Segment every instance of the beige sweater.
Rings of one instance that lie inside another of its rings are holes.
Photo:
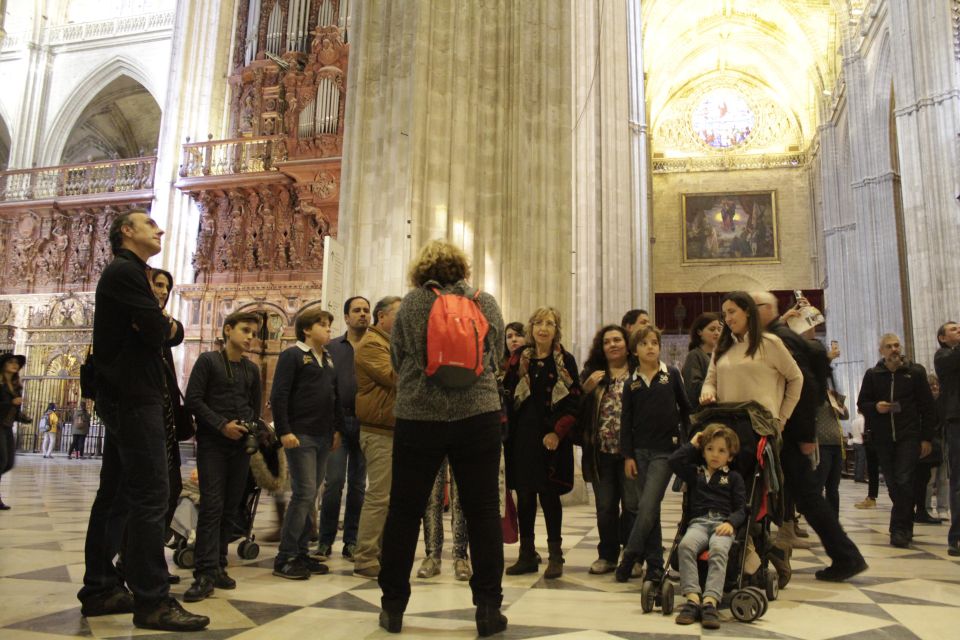
[[[718,402],[741,402],[754,400],[769,410],[773,416],[779,417],[781,429],[792,413],[799,399],[803,382],[803,375],[789,351],[778,337],[764,332],[762,345],[752,358],[746,356],[747,341],[737,342],[723,355],[718,363],[715,359],[711,360],[701,393],[714,395]]]

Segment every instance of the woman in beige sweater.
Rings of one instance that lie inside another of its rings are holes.
[[[715,350],[701,391],[700,404],[707,405],[716,402],[742,402],[754,400],[769,410],[771,414],[779,419],[781,430],[792,413],[799,399],[803,380],[802,373],[787,348],[777,336],[762,331],[755,302],[747,292],[735,291],[724,296],[722,303],[722,314],[724,325],[719,342]]]

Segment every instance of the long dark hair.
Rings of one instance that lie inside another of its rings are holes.
[[[703,340],[700,334],[708,325],[715,321],[721,321],[721,314],[716,312],[704,312],[697,317],[692,325],[690,332],[690,340],[688,350],[692,351],[698,348],[703,344]]]
[[[608,372],[608,362],[603,348],[604,338],[606,333],[612,331],[616,331],[620,333],[623,338],[628,354],[628,367],[633,360],[628,348],[629,336],[626,331],[621,325],[610,324],[603,327],[595,334],[587,359],[584,364],[583,372],[586,374],[600,370]]]
[[[762,329],[759,324],[758,311],[755,301],[749,294],[743,291],[734,291],[726,294],[721,301],[721,305],[728,301],[732,302],[747,313],[748,319],[747,337],[749,341],[746,355],[752,358],[761,346],[762,336]],[[714,354],[714,360],[718,361],[735,343],[735,339],[729,326],[724,324],[718,344]]]
[[[167,278],[169,285],[167,296],[161,308],[165,307],[168,302],[174,286],[174,281],[171,273],[165,270],[157,268],[152,270],[151,277],[151,284],[154,284],[157,277],[162,275]]]
[[[507,324],[504,329],[504,355],[503,359],[504,363],[508,360],[512,354],[506,346],[506,332],[511,330],[523,337],[525,337],[524,327],[523,323],[516,321]]]

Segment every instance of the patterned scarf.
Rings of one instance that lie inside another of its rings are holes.
[[[555,407],[559,402],[569,395],[573,380],[564,363],[563,348],[558,344],[554,350],[553,356],[558,375],[558,380],[563,384],[554,384],[551,393],[551,408]],[[527,356],[526,362],[528,363],[535,358],[536,353],[534,347],[528,347],[518,351],[516,355],[520,363],[519,371],[520,379],[514,393],[514,407],[518,409],[531,393],[529,372],[523,364],[524,360],[523,356]]]

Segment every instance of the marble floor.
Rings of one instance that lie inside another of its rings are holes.
[[[596,556],[597,533],[591,506],[567,508],[564,521],[565,573],[562,579],[548,582],[536,575],[504,577],[504,610],[510,622],[504,638],[628,639],[674,637],[845,639],[953,638],[960,619],[960,562],[946,554],[946,525],[917,526],[913,546],[905,550],[887,546],[886,525],[890,503],[883,495],[875,510],[859,511],[851,506],[865,494],[865,487],[845,480],[841,488],[843,523],[866,557],[872,568],[848,584],[817,583],[812,573],[827,562],[821,547],[794,552],[794,578],[762,619],[752,624],[736,623],[726,611],[722,630],[702,633],[699,627],[680,627],[659,613],[641,614],[638,582],[618,585],[611,576],[590,576],[586,570]],[[2,496],[14,509],[0,513],[0,639],[39,640],[72,637],[111,638],[176,636],[134,629],[129,616],[84,619],[75,596],[83,575],[83,542],[88,509],[97,487],[99,462],[20,456],[16,468],[2,478]],[[379,591],[375,582],[351,576],[352,566],[337,553],[330,563],[332,573],[303,582],[288,582],[271,576],[274,545],[263,545],[259,559],[243,562],[231,551],[231,573],[239,587],[188,607],[211,617],[211,628],[194,639],[322,637],[326,640],[392,637],[377,626]],[[469,588],[452,577],[452,562],[447,548],[442,575],[429,580],[415,579],[402,637],[437,639],[476,637]],[[676,495],[670,493],[664,505],[665,536],[671,540],[680,505]],[[272,506],[267,500],[258,514],[258,531],[273,526]],[[189,583],[186,571],[178,571],[185,579],[173,592],[181,595]],[[516,557],[517,544],[505,548],[508,564]]]

